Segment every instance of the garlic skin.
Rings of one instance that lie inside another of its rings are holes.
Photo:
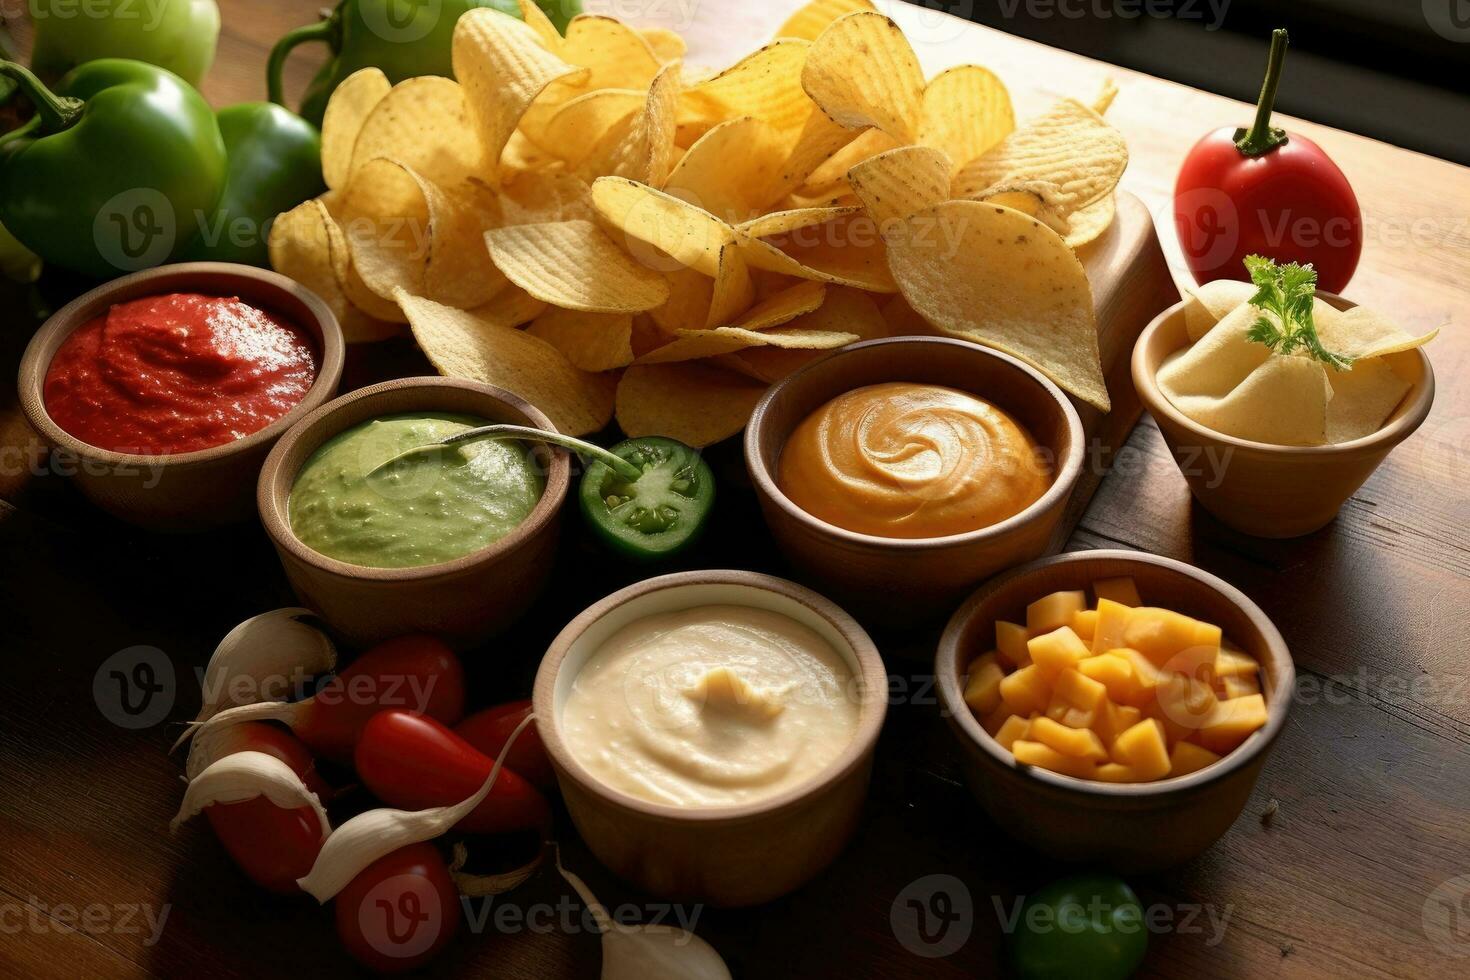
[[[288,607],[259,614],[235,626],[223,639],[212,654],[202,680],[203,704],[194,721],[174,745],[175,750],[196,732],[198,724],[207,721],[225,708],[265,701],[283,701],[303,678],[335,671],[337,663],[337,651],[330,638],[312,623],[316,616],[311,610],[300,607]]]
[[[507,740],[482,787],[472,796],[456,805],[416,811],[385,809],[371,810],[354,817],[332,832],[323,845],[310,872],[296,883],[323,904],[332,899],[359,874],[377,860],[407,845],[431,840],[443,835],[478,806],[490,793],[503,767],[505,759],[519,737],[535,718],[533,713],[522,721]]]
[[[170,823],[170,831],[175,833],[181,824],[214,803],[237,803],[263,797],[282,809],[311,808],[318,818],[324,838],[331,834],[331,826],[326,813],[317,795],[309,790],[293,770],[279,759],[259,752],[245,751],[231,754],[212,763],[190,782],[178,812]]]
[[[565,868],[556,849],[556,868],[584,902],[602,933],[602,980],[732,980],[732,975],[722,958],[705,940],[684,929],[660,925],[625,925],[614,922],[583,880]]]

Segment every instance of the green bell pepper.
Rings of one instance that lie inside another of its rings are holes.
[[[225,186],[227,154],[214,113],[198,92],[172,73],[139,61],[107,58],[85,64],[64,77],[53,93],[25,67],[0,61],[0,76],[14,78],[36,108],[34,119],[0,138],[0,223],[48,263],[101,279],[158,265],[183,251],[198,223],[214,212]]]
[[[1106,875],[1080,875],[1052,883],[1026,897],[1014,932],[1010,938],[1011,967],[1021,980],[1124,980],[1135,972],[1144,959],[1148,943],[1148,931],[1140,901],[1130,887],[1120,879]]]
[[[714,507],[715,481],[711,469],[698,452],[681,442],[661,437],[642,437],[624,441],[609,450],[615,456],[633,464],[638,475],[635,480],[596,459],[586,467],[579,489],[580,509],[589,528],[616,553],[636,561],[651,561],[669,557],[692,545],[700,536]]]
[[[32,68],[44,80],[53,81],[83,63],[104,58],[124,58],[142,61],[170,70],[194,86],[199,86],[214,60],[221,23],[217,0],[28,0],[35,31]]]
[[[277,216],[326,191],[322,170],[320,133],[314,126],[281,106],[266,102],[252,102],[221,109],[216,116],[228,156],[228,171],[224,193],[212,217],[196,232],[192,246],[182,256],[187,260],[209,260],[269,267],[268,228]]]
[[[327,43],[332,55],[306,91],[299,114],[319,127],[331,94],[342,81],[363,68],[378,67],[393,84],[422,75],[452,76],[452,37],[459,17],[470,9],[489,7],[519,18],[518,0],[343,0],[324,20],[295,30],[282,37],[271,53],[267,69],[270,101],[284,105],[283,68],[292,49],[304,43]],[[580,0],[536,0],[560,30],[580,8]]]

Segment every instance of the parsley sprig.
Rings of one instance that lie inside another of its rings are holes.
[[[1317,276],[1312,264],[1291,263],[1282,265],[1260,255],[1246,256],[1244,263],[1258,292],[1248,302],[1263,313],[1250,328],[1247,335],[1249,340],[1263,344],[1275,352],[1285,355],[1299,350],[1338,371],[1351,370],[1353,358],[1326,350],[1315,329],[1313,313]],[[1265,313],[1274,313],[1278,322],[1273,322]]]

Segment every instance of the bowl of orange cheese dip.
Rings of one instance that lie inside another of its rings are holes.
[[[772,388],[755,409],[745,435],[746,462],[768,526],[790,561],[865,621],[903,626],[939,617],[982,580],[1004,568],[1045,554],[1083,465],[1083,431],[1075,407],[1051,381],[1013,357],[968,342],[946,338],[908,337],[854,344],[795,373]]]

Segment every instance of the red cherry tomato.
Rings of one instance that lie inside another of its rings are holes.
[[[284,809],[276,806],[263,796],[243,802],[213,804],[204,811],[214,833],[239,868],[258,886],[279,894],[297,894],[300,890],[296,880],[309,873],[325,840],[318,817],[311,808]]]
[[[488,777],[495,763],[447,727],[432,719],[395,710],[380,713],[368,722],[358,743],[353,765],[364,784],[374,795],[391,806],[413,810],[457,804],[476,794]],[[503,767],[488,797],[456,826],[463,832],[492,834],[539,828],[550,818],[549,805],[536,788],[507,767]]]
[[[377,972],[392,973],[416,969],[434,959],[452,940],[460,928],[459,897],[445,863],[435,847],[425,842],[400,848],[365,868],[335,898],[335,920],[339,939],[350,955],[362,965]]]
[[[1221,279],[1249,280],[1242,260],[1257,253],[1280,262],[1310,262],[1317,270],[1319,287],[1341,293],[1353,276],[1361,256],[1363,228],[1359,203],[1345,175],[1318,145],[1307,138],[1269,127],[1270,117],[1287,43],[1284,29],[1273,34],[1271,59],[1255,124],[1247,130],[1218,129],[1202,138],[1187,155],[1175,185],[1174,216],[1181,247],[1197,283]]]
[[[454,727],[454,731],[479,751],[492,759],[497,757],[514,730],[533,710],[532,701],[526,700],[511,702],[486,709],[469,716]],[[524,731],[512,747],[506,761],[507,766],[545,792],[554,792],[556,788],[556,777],[547,752],[536,728],[532,726]]]
[[[426,715],[452,725],[463,716],[465,680],[462,665],[446,644],[431,636],[408,636],[380,643],[325,683],[315,696],[301,703],[292,721],[293,731],[317,754],[338,763],[350,764],[359,735],[370,719],[381,711],[397,709]]]
[[[318,773],[315,760],[306,746],[288,730],[273,724],[262,722],[240,722],[219,730],[212,748],[217,759],[243,751],[257,751],[273,757],[284,763],[298,775],[309,790],[324,798],[332,793],[332,789]]]

